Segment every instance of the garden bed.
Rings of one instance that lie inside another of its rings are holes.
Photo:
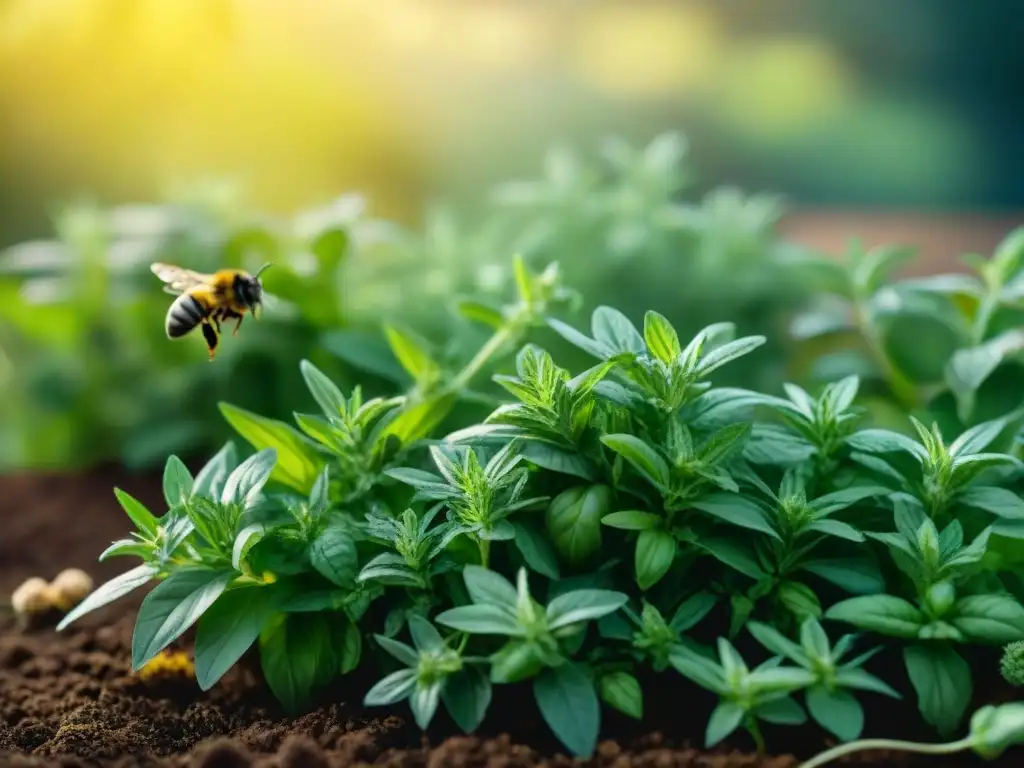
[[[146,683],[130,673],[131,635],[140,596],[133,596],[88,616],[62,635],[50,626],[22,629],[5,617],[0,632],[0,766],[203,766],[207,768],[256,765],[298,768],[367,764],[395,766],[510,766],[531,765],[674,766],[785,768],[799,764],[792,754],[758,758],[742,738],[732,747],[703,752],[699,747],[711,700],[680,679],[684,702],[671,689],[648,687],[650,698],[644,729],[608,714],[595,758],[585,763],[562,757],[525,691],[519,696],[511,690],[489,714],[478,737],[444,737],[451,727],[439,717],[430,739],[423,738],[405,709],[363,711],[360,700],[372,681],[343,677],[321,707],[296,719],[283,716],[250,662],[234,669],[208,693],[202,693],[191,678]],[[111,467],[78,476],[33,475],[0,477],[0,517],[5,523],[0,541],[0,586],[7,594],[29,575],[50,578],[63,567],[83,567],[99,581],[118,574],[120,563],[96,564],[96,553],[124,531],[124,517],[111,492],[117,485],[148,504],[161,499],[159,475],[133,476]],[[869,707],[866,734],[931,739],[925,729],[913,726],[912,702]],[[968,755],[916,759],[875,753],[839,766],[968,766],[984,763]],[[827,745],[817,729],[768,731],[768,744],[806,758]],[[995,678],[978,677],[979,703],[1011,699]],[[1021,765],[1021,750],[1013,748],[991,766]],[[511,735],[497,729],[511,722],[517,723]]]

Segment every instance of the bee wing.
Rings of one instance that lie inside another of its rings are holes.
[[[263,292],[262,297],[262,302],[265,308],[270,310],[272,313],[278,311],[281,307],[282,300],[273,294]]]
[[[164,291],[173,295],[182,293],[195,286],[209,281],[213,276],[159,262],[151,264],[151,270],[159,279],[165,283]]]

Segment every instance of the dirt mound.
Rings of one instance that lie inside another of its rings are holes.
[[[799,763],[793,756],[761,757],[741,751],[703,752],[691,745],[700,744],[708,703],[688,694],[684,702],[660,680],[650,687],[648,726],[661,732],[641,732],[634,723],[608,714],[604,733],[617,739],[602,742],[591,761],[574,761],[561,755],[537,715],[527,689],[506,689],[476,737],[455,736],[442,717],[428,741],[406,715],[406,709],[366,711],[358,704],[370,681],[344,678],[324,697],[326,704],[299,718],[284,717],[266,690],[250,656],[210,691],[203,694],[191,678],[144,682],[130,672],[130,650],[137,596],[108,607],[60,635],[47,626],[23,628],[9,617],[0,622],[0,768],[248,768],[317,768],[364,765],[435,768],[491,768],[597,766],[608,768],[793,768]],[[110,541],[126,533],[127,523],[111,492],[115,484],[151,505],[161,501],[159,478],[128,475],[109,469],[83,476],[0,477],[0,587],[7,592],[28,576],[52,577],[61,567],[82,567],[102,580],[123,570],[124,561],[97,565],[95,556]],[[966,757],[912,761],[904,756],[873,755],[870,760],[841,763],[846,766],[920,766],[957,768],[982,763]],[[819,734],[791,729],[768,732],[769,744],[806,755],[824,746]],[[1021,765],[1019,750],[990,765]],[[885,717],[885,713],[871,712],[869,718]]]

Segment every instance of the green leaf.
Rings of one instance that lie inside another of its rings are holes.
[[[728,363],[748,354],[766,343],[767,337],[758,335],[741,338],[727,343],[713,349],[703,356],[698,367],[699,375],[703,377]]]
[[[600,679],[600,697],[605,703],[633,719],[641,720],[643,716],[643,696],[640,684],[636,677],[624,671],[615,671],[604,675]]]
[[[118,501],[128,516],[139,531],[146,534],[150,537],[155,537],[159,525],[155,516],[140,502],[133,497],[118,488],[114,488],[114,493]]]
[[[718,601],[718,597],[713,593],[706,591],[702,591],[693,595],[682,603],[678,608],[669,623],[670,628],[675,632],[680,633],[685,632],[700,622],[714,607]]]
[[[510,640],[490,657],[491,670],[490,675],[491,682],[497,684],[508,684],[522,681],[538,675],[545,666],[545,658],[536,643],[517,640]]]
[[[824,728],[835,735],[841,742],[850,741],[859,737],[863,729],[864,721],[864,711],[856,698],[847,691],[840,689],[831,691],[820,685],[809,689],[806,694],[806,704],[811,717]]]
[[[556,318],[547,318],[547,324],[566,341],[596,358],[603,360],[610,358],[615,354],[614,350],[605,344],[590,338],[566,323]]]
[[[486,675],[478,667],[466,666],[458,672],[448,677],[441,692],[441,697],[446,709],[453,720],[463,732],[468,734],[474,732],[483,721],[492,698],[492,685]]]
[[[668,465],[655,449],[648,445],[641,439],[629,434],[610,434],[601,437],[601,442],[616,453],[622,456],[627,461],[650,482],[656,486],[663,487],[669,483],[670,477],[670,470]]]
[[[764,533],[781,542],[781,538],[768,521],[762,509],[755,502],[740,495],[722,492],[709,495],[698,499],[690,503],[692,507],[716,518],[736,526]]]
[[[229,441],[204,466],[196,476],[192,488],[192,497],[203,497],[215,500],[220,498],[224,481],[237,464],[237,451],[233,443]]]
[[[661,527],[663,521],[661,517],[652,513],[634,510],[616,512],[606,515],[601,520],[602,524],[616,529],[636,531],[651,530]]]
[[[138,539],[132,538],[130,539],[123,539],[113,542],[98,556],[98,560],[102,562],[114,557],[129,556],[137,557],[144,560],[148,560],[152,553],[152,546],[140,543]]]
[[[955,496],[957,502],[966,506],[983,510],[1004,519],[1015,520],[1024,520],[1024,500],[1017,494],[1007,489],[990,486],[976,486],[968,488]]]
[[[714,661],[688,647],[681,645],[675,645],[669,651],[669,663],[681,674],[707,690],[722,696],[729,694],[729,688],[726,682],[722,667]]]
[[[919,709],[926,722],[935,727],[942,737],[950,737],[959,726],[970,703],[973,693],[972,678],[969,665],[958,653],[949,646],[937,644],[907,646],[904,650],[904,659],[909,677],[917,695]]]
[[[678,544],[672,535],[664,531],[656,530],[643,530],[637,540],[635,552],[635,573],[637,584],[641,590],[646,590],[653,586],[662,579],[671,567],[676,555]]]
[[[659,313],[652,311],[648,311],[645,316],[644,327],[644,338],[648,349],[652,355],[663,363],[668,365],[678,358],[682,350],[677,333],[669,321]]]
[[[854,450],[869,453],[883,453],[908,452],[921,459],[926,456],[923,446],[912,439],[902,434],[882,429],[865,429],[857,432],[847,438],[847,445]]]
[[[590,485],[571,488],[561,493],[552,500],[545,514],[546,529],[556,551],[571,565],[583,565],[600,550],[602,538],[601,519],[606,514],[611,502],[611,490],[605,485]]]
[[[815,512],[818,518],[824,517],[851,506],[874,496],[888,496],[892,491],[886,487],[870,485],[872,486],[855,486],[830,493],[820,496],[810,501],[809,505]]]
[[[358,667],[362,654],[362,633],[358,625],[349,620],[346,624],[341,647],[340,674],[347,674],[353,671]]]
[[[1006,426],[1006,418],[1000,418],[978,424],[964,431],[949,447],[948,451],[950,456],[954,458],[959,458],[983,452],[989,445],[995,441]]]
[[[393,435],[398,438],[402,446],[406,446],[413,442],[429,437],[450,414],[458,399],[458,394],[448,393],[428,398],[418,403],[405,407],[397,417],[391,421],[378,437],[378,444],[382,444],[389,436]]]
[[[863,542],[865,538],[863,534],[851,525],[834,519],[815,520],[807,526],[806,531],[821,533],[857,543]]]
[[[549,630],[553,630],[576,623],[596,619],[615,612],[627,602],[628,596],[620,592],[597,589],[580,589],[564,593],[554,598],[547,606],[546,617]]]
[[[391,325],[384,325],[386,339],[396,358],[405,370],[418,382],[430,381],[436,376],[439,370],[437,364],[425,348],[425,344],[408,331],[397,328]]]
[[[744,719],[745,713],[743,709],[733,702],[721,702],[712,712],[707,725],[705,737],[705,748],[710,749],[733,733],[740,725]]]
[[[182,461],[175,455],[171,455],[166,461],[163,477],[163,493],[169,510],[184,505],[190,498],[194,481],[192,475]]]
[[[250,507],[256,502],[264,486],[271,476],[277,457],[276,449],[269,448],[261,450],[244,461],[227,477],[222,493],[221,502],[225,504],[235,502],[241,503],[245,507]]]
[[[739,543],[725,538],[709,536],[701,536],[694,544],[714,557],[737,571],[755,580],[760,580],[765,574],[751,553]]]
[[[218,405],[222,413],[231,426],[257,450],[273,448],[277,451],[277,462],[271,475],[271,479],[288,486],[308,496],[324,462],[313,446],[299,433],[284,422],[265,418],[223,402]]]
[[[789,696],[775,699],[759,704],[754,710],[754,716],[771,724],[796,726],[803,725],[807,720],[806,714],[797,702]]]
[[[788,580],[779,583],[778,594],[779,601],[783,607],[801,621],[808,617],[820,618],[822,614],[820,602],[817,596],[811,588],[800,582]]]
[[[321,342],[325,348],[355,368],[403,386],[409,381],[409,377],[395,358],[388,344],[378,334],[354,329],[333,330],[321,336]]]
[[[378,645],[389,654],[404,665],[415,668],[419,664],[420,656],[417,650],[407,644],[385,636],[377,634],[373,636]]]
[[[417,687],[417,674],[415,669],[402,669],[388,675],[373,686],[366,694],[363,701],[363,706],[384,706],[391,705],[410,697]]]
[[[328,281],[331,273],[336,269],[349,250],[350,240],[348,232],[340,227],[332,226],[321,231],[310,243],[310,251],[317,259],[320,271],[321,280]]]
[[[255,586],[224,592],[198,620],[195,639],[195,675],[201,690],[208,690],[241,658],[257,639],[264,625],[273,613],[271,596],[268,588]]]
[[[139,609],[132,641],[132,669],[136,671],[190,628],[219,597],[236,574],[232,569],[189,568],[174,572],[145,597]]]
[[[485,604],[504,609],[507,612],[515,612],[517,597],[516,588],[504,577],[494,571],[475,565],[467,565],[463,571],[463,578],[469,595],[472,601],[477,604]]]
[[[747,622],[746,628],[758,642],[774,654],[784,657],[802,666],[809,665],[809,659],[801,646],[786,637],[772,626],[755,621]]]
[[[521,447],[520,454],[524,460],[545,469],[561,474],[573,476],[592,482],[600,481],[600,473],[591,461],[579,453],[567,451],[538,440],[526,440]]]
[[[108,581],[89,594],[86,598],[64,616],[57,626],[57,630],[61,631],[79,618],[124,596],[152,580],[158,574],[158,568],[148,563],[144,563]]]
[[[547,669],[536,678],[533,685],[534,695],[542,716],[557,738],[577,757],[589,757],[595,749],[600,725],[600,703],[593,684],[581,667],[571,662]]]
[[[296,714],[309,704],[317,688],[330,682],[338,673],[340,666],[335,648],[330,616],[319,613],[297,613],[275,615],[266,623],[259,637],[261,667],[268,686],[287,712]]]
[[[346,399],[338,387],[310,361],[303,359],[300,363],[300,371],[311,394],[321,409],[324,415],[329,418],[338,418],[346,409]]]
[[[422,652],[433,652],[443,650],[445,646],[444,641],[437,629],[425,618],[417,614],[409,615],[408,624],[410,633],[417,651]]]
[[[800,569],[826,580],[854,594],[876,594],[885,590],[885,583],[877,564],[869,559],[835,558],[830,560],[808,561],[799,566]]]
[[[895,637],[914,638],[925,622],[925,618],[919,609],[904,599],[894,596],[885,594],[853,597],[832,606],[824,615],[831,620],[842,621],[864,629]]]
[[[893,698],[901,698],[900,694],[887,684],[859,667],[846,666],[839,669],[836,674],[835,681],[836,685],[843,687],[874,692],[889,696]]]
[[[806,669],[794,667],[767,667],[763,665],[749,674],[748,680],[751,687],[757,692],[777,692],[784,691],[789,692],[808,687],[814,683],[817,677],[816,673]]]
[[[514,543],[528,566],[534,571],[551,579],[557,580],[561,577],[555,552],[549,540],[537,527],[532,521],[512,521],[512,525],[515,530]]]
[[[980,643],[1005,645],[1018,640],[1024,640],[1024,607],[1013,597],[1007,594],[989,594],[963,597],[955,603],[952,615],[948,620],[958,629],[974,641]]]
[[[591,331],[595,340],[609,349],[615,354],[629,354],[640,355],[646,351],[646,345],[643,337],[629,319],[620,311],[607,306],[598,306],[592,314]]]
[[[1005,352],[1001,344],[991,342],[972,347],[955,350],[946,363],[944,370],[945,382],[956,399],[958,417],[964,421],[969,421],[974,414],[977,391],[999,366],[1003,359]]]
[[[492,604],[476,604],[465,606],[461,606],[444,611],[435,617],[436,622],[457,630],[473,634],[503,635],[513,637],[521,637],[526,635],[525,629],[521,626],[514,616],[504,609]]]
[[[466,319],[484,324],[491,328],[496,330],[504,326],[505,321],[503,316],[500,311],[494,308],[480,302],[469,300],[459,300],[456,304],[456,311]]]
[[[310,493],[309,500],[309,510],[314,520],[318,520],[328,509],[331,503],[329,496],[330,478],[329,466],[325,465],[318,476]]]
[[[355,543],[345,526],[338,524],[327,526],[311,543],[309,554],[311,565],[323,576],[338,586],[351,585],[359,572],[358,556]]]

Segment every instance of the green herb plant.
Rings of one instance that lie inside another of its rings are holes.
[[[864,706],[875,697],[908,701],[939,734],[950,734],[965,721],[979,649],[1024,641],[1024,609],[1016,594],[1020,461],[1010,452],[1021,424],[1013,411],[953,434],[915,420],[902,432],[874,425],[858,402],[860,379],[848,375],[815,392],[789,383],[779,395],[714,384],[720,370],[763,350],[764,335],[741,336],[730,322],[713,323],[687,340],[658,312],[647,312],[640,327],[615,308],[598,307],[585,332],[552,315],[566,292],[552,267],[534,273],[516,259],[517,297],[492,319],[491,336],[459,366],[444,365],[409,334],[389,332],[394,351],[414,383],[398,397],[364,399],[357,387],[345,392],[309,361],[301,372],[322,413],[295,416],[299,429],[226,404],[222,412],[257,453],[240,463],[228,445],[194,478],[172,457],[164,479],[168,510],[158,517],[118,494],[138,531],[107,554],[140,556],[142,565],[101,588],[64,623],[150,580],[160,581],[140,609],[132,652],[136,669],[196,623],[196,669],[201,687],[209,687],[255,643],[268,685],[289,712],[308,707],[337,675],[368,667],[379,675],[363,702],[384,707],[407,701],[419,726],[428,729],[441,705],[464,731],[475,730],[505,685],[527,685],[546,724],[573,755],[589,756],[598,742],[604,705],[641,720],[652,675],[660,685],[703,688],[718,698],[705,728],[708,745],[744,730],[763,751],[773,728],[814,722],[847,745],[860,745]],[[514,371],[492,376],[508,396],[477,423],[453,423],[453,403],[471,397],[476,381],[498,358],[516,350]],[[977,712],[970,739],[932,750],[1002,749],[1018,731],[1013,707]],[[538,343],[544,330],[590,356],[590,367],[569,371]],[[889,677],[877,660],[901,654],[911,684]],[[850,624],[869,636],[839,635]]]

